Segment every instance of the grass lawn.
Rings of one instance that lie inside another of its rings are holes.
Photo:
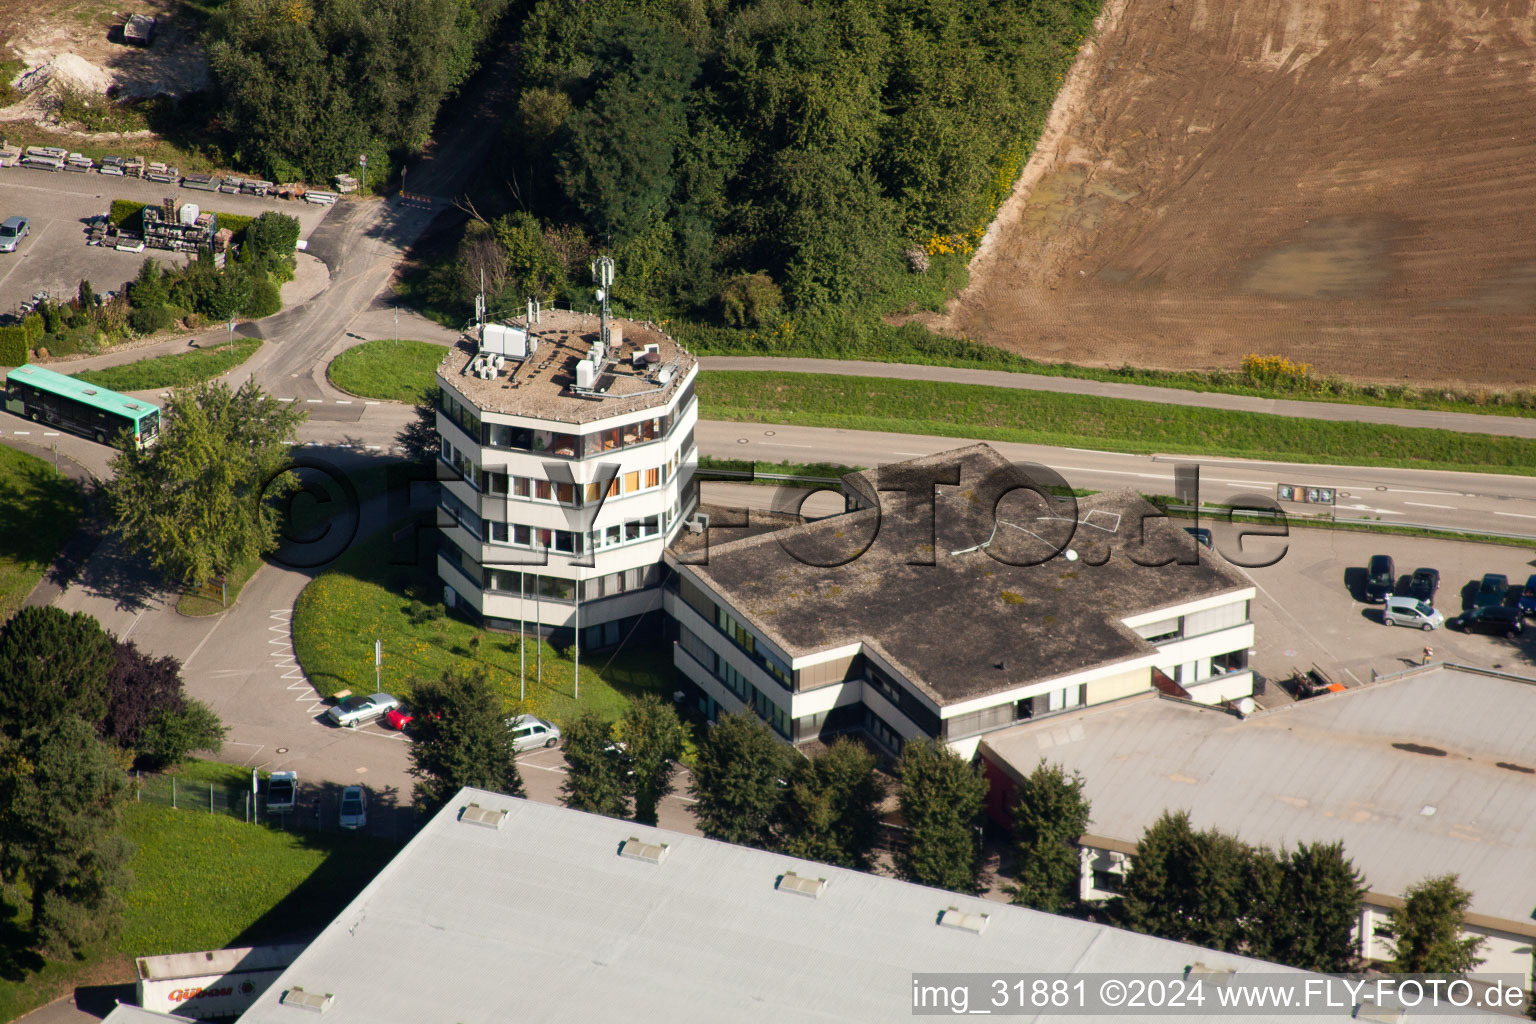
[[[81,985],[132,980],[132,957],[280,941],[291,936],[317,931],[332,919],[398,850],[397,844],[361,835],[278,831],[225,816],[131,802],[124,809],[124,835],[136,847],[131,862],[134,880],[125,897],[124,927],[110,947],[78,961],[43,964],[40,970],[15,948],[6,955],[6,970],[0,973],[0,1020],[10,1020]],[[0,926],[13,937],[20,924],[7,905]]]
[[[1529,475],[1536,472],[1536,440],[1440,430],[1306,419],[1115,399],[991,388],[986,386],[823,375],[746,372],[701,373],[698,388],[702,418],[921,434],[1143,453],[1157,452],[1223,455],[1279,461],[1371,465]]]
[[[10,617],[49,568],[62,547],[76,529],[85,504],[79,487],[42,459],[0,445],[0,521],[6,525],[0,545],[0,622]]]
[[[176,354],[158,356],[103,369],[82,371],[72,375],[80,380],[113,390],[127,392],[185,386],[218,377],[244,362],[262,346],[260,339],[238,339],[232,347],[226,345]]]
[[[178,600],[176,608],[179,613],[189,616],[206,616],[219,614],[234,605],[243,587],[264,563],[258,558],[237,567],[228,575],[227,588],[224,594],[219,593],[216,585],[210,585],[209,591],[187,590]]]
[[[321,692],[372,692],[375,684],[373,640],[383,639],[383,687],[397,696],[408,697],[414,680],[440,677],[447,669],[482,670],[502,697],[507,712],[527,711],[563,725],[580,709],[594,708],[607,718],[618,718],[630,697],[648,691],[670,696],[675,676],[666,644],[629,642],[618,655],[600,652],[581,657],[579,705],[575,697],[571,654],[528,635],[521,655],[526,659],[527,698],[520,702],[519,636],[481,630],[450,614],[442,614],[441,592],[429,543],[423,539],[418,557],[410,531],[397,543],[387,529],[356,545],[306,587],[296,602],[292,625],[295,654],[305,673]],[[535,665],[542,657],[542,682],[535,682]]]
[[[421,405],[435,379],[435,371],[447,352],[445,346],[420,341],[387,339],[366,342],[347,350],[332,361],[327,371],[328,378],[337,388],[362,397]]]
[[[751,470],[756,474],[767,474],[838,479],[847,474],[867,468],[826,462],[804,463],[779,462],[775,463],[704,456],[699,456],[699,467],[700,471],[717,470],[736,472]],[[760,475],[744,482],[773,486],[784,486],[784,481],[764,478]]]

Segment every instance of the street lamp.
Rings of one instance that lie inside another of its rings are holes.
[[[360,174],[360,192],[366,193],[366,181],[367,159],[366,154],[360,154],[359,158]]]

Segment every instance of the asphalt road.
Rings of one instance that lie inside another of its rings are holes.
[[[1275,497],[1277,483],[1337,488],[1339,516],[1469,531],[1507,533],[1531,538],[1536,544],[1536,477],[1420,470],[1270,463],[1234,459],[1163,455],[1146,456],[987,441],[1011,460],[1038,464],[1054,470],[1071,486],[1096,490],[1129,486],[1146,493],[1173,494],[1174,466],[1190,463],[1199,466],[1203,502],[1229,504],[1242,493]],[[828,461],[870,467],[974,443],[963,439],[808,427],[701,421],[695,432],[701,454],[771,462]],[[1288,502],[1282,506],[1288,515],[1303,515],[1317,508]]]

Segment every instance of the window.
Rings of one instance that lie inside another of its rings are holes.
[[[575,490],[573,484],[561,483],[555,483],[555,498],[559,503],[569,505],[574,504],[575,498]]]
[[[1218,674],[1242,671],[1248,667],[1248,649],[1241,649],[1216,656],[1212,660],[1213,671]]]
[[[478,540],[483,539],[481,518],[462,501],[446,488],[441,488],[439,492],[441,506],[453,522],[449,525],[456,525],[463,528]]]
[[[621,483],[620,478],[616,475],[609,485],[608,494],[609,497],[615,497],[619,496],[621,488]]]
[[[594,504],[598,502],[601,496],[601,484],[597,483],[589,483],[585,485],[585,502],[588,504]]]
[[[493,542],[504,543],[508,542],[509,523],[486,520],[484,535],[487,540]]]
[[[550,482],[546,480],[536,480],[534,483],[534,497],[539,500],[550,500],[552,497],[552,490]]]
[[[640,475],[638,471],[627,473],[623,475],[624,485],[623,489],[625,494],[637,491],[640,487],[639,483]]]
[[[489,472],[486,475],[486,485],[484,489],[493,494],[504,495],[508,494],[508,477],[505,473]]]
[[[1184,616],[1184,636],[1189,637],[1210,633],[1244,624],[1247,620],[1247,602],[1235,602]]]
[[[1175,617],[1135,627],[1133,631],[1149,642],[1158,643],[1178,637],[1181,631],[1179,617]]]
[[[512,492],[516,497],[527,498],[530,496],[530,479],[521,477],[512,477]]]
[[[645,471],[645,487],[649,488],[653,488],[660,485],[660,468],[652,468]]]
[[[1119,893],[1122,889],[1124,882],[1124,876],[1117,872],[1095,868],[1092,873],[1093,879],[1093,888],[1104,892]]]
[[[513,524],[512,531],[512,543],[523,546],[529,546],[531,542],[531,531],[529,526],[521,524]]]
[[[899,752],[900,748],[900,736],[873,712],[865,709],[864,728],[870,736],[890,751]]]

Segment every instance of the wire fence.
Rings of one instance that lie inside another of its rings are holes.
[[[293,804],[273,808],[269,806],[265,779],[255,793],[249,784],[238,785],[192,780],[173,775],[135,771],[132,777],[133,797],[137,802],[155,804],[195,813],[220,814],[250,823],[287,831],[305,830],[323,832],[358,831],[379,837],[400,840],[415,834],[423,820],[410,801],[392,788],[379,794],[365,789],[366,820],[360,829],[344,828],[341,823],[341,798],[343,787],[334,783],[299,784]]]

